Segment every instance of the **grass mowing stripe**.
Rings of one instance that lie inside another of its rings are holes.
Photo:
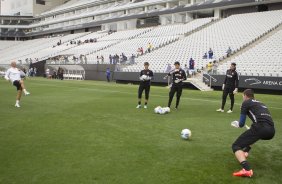
[[[90,88],[86,86],[87,87],[83,87],[83,89],[94,91],[97,91],[111,93],[119,93],[133,95],[137,95],[132,93],[123,91],[101,89],[96,89]],[[194,98],[186,97],[182,96],[181,99],[190,100],[205,102],[220,103],[221,103],[221,100],[212,100],[204,99]],[[49,86],[56,87],[60,87],[60,86],[49,84],[37,84],[35,85]],[[150,96],[154,96],[164,98],[168,98],[168,96],[160,95],[150,94]],[[282,110],[282,107],[280,107],[268,106],[268,108],[280,110]],[[110,85],[103,85],[95,84],[94,86],[113,87]],[[67,86],[61,86],[64,88],[68,88],[77,89],[77,87]],[[239,106],[242,104],[240,103],[235,103],[235,105]],[[137,86],[135,86],[133,87],[137,89]],[[117,87],[115,84],[114,87]],[[127,86],[125,85],[124,85],[125,87]],[[86,83],[85,85],[87,85]]]

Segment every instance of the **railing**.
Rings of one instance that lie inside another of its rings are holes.
[[[213,82],[217,82],[217,79],[213,77],[208,73],[204,72],[206,73],[202,73],[202,75],[203,79],[207,82],[209,82],[209,87],[211,87],[212,80]],[[208,76],[209,77],[205,77],[204,74]]]

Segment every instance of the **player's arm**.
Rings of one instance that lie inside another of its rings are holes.
[[[153,71],[150,71],[149,75],[149,79],[152,80],[154,77]]]
[[[235,121],[231,122],[231,125],[237,128],[241,128],[245,126],[246,119],[248,110],[249,110],[248,103],[248,101],[247,101],[243,102],[243,103],[241,107],[241,113],[239,121]]]
[[[165,79],[170,76],[171,76],[171,75],[173,72],[173,70],[169,72],[164,78]]]
[[[228,70],[226,73],[226,75],[222,86],[222,90],[224,90],[227,79],[227,74]]]
[[[239,76],[237,72],[236,73],[235,84],[235,88],[238,88],[239,84]]]
[[[10,74],[10,70],[7,70],[4,77],[7,81],[8,80],[11,78],[9,78]]]
[[[235,88],[233,92],[233,94],[236,94],[238,92],[239,80],[239,76],[237,72],[236,71],[235,82],[234,80],[235,84]]]

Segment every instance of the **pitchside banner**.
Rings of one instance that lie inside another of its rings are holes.
[[[239,88],[244,88],[261,89],[280,90],[282,90],[282,77],[272,77],[254,76],[239,76]],[[211,85],[214,86],[222,86],[223,82],[224,82],[225,76],[223,75],[212,75],[210,76],[206,74],[204,74],[203,81],[208,84],[210,83],[210,79],[211,81]]]

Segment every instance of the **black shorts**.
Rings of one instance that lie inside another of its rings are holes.
[[[232,147],[234,153],[239,150],[243,150],[245,148],[250,146],[259,140],[269,140],[273,138],[275,134],[275,131],[274,126],[266,125],[267,124],[263,124],[258,127],[253,127],[253,126],[248,130],[241,134],[233,144]]]
[[[142,94],[145,89],[145,99],[149,100],[147,99],[149,99],[150,85],[141,85],[143,84],[139,85],[138,94],[138,98],[141,99],[142,98]]]
[[[21,86],[20,81],[16,80],[13,82],[13,85],[17,88],[17,92],[19,90],[22,90]]]

